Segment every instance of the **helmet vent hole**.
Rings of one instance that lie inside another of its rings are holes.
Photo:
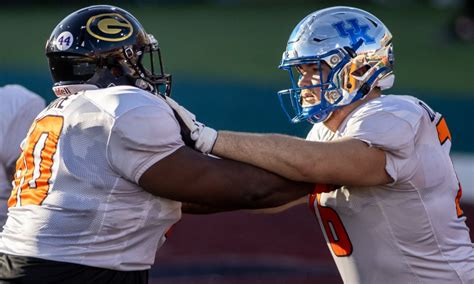
[[[374,21],[371,19],[367,17],[365,18],[372,23],[375,27],[378,27],[378,24]]]
[[[325,38],[322,39],[314,37],[313,40],[317,42],[321,42],[327,39]]]

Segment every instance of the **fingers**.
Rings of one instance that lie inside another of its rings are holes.
[[[186,145],[203,153],[207,154],[211,152],[215,142],[217,138],[217,131],[211,128],[205,126],[203,123],[196,121],[196,116],[185,108],[180,105],[175,101],[169,97],[165,97],[165,100],[172,109],[180,125],[181,129],[181,134],[182,138]]]

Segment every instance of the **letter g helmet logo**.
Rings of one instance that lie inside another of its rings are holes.
[[[123,41],[131,36],[133,32],[133,27],[131,23],[125,18],[121,15],[116,13],[110,13],[106,14],[102,14],[96,15],[92,17],[87,21],[86,28],[87,32],[94,37],[101,40],[113,42]]]

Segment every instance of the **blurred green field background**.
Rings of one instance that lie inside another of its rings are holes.
[[[237,82],[286,85],[286,74],[276,70],[287,39],[294,26],[307,14],[325,6],[315,0],[313,4],[298,3],[292,6],[289,0],[286,4],[277,2],[277,4],[215,5],[123,5],[140,20],[148,32],[155,34],[162,47],[167,69],[177,75],[189,75],[200,79],[231,80]],[[357,5],[372,12],[384,21],[394,36],[397,78],[397,88],[431,91],[441,95],[470,95],[474,89],[471,83],[474,63],[473,46],[449,40],[447,25],[457,11],[453,8],[441,9],[419,4],[408,4],[391,6],[367,5]],[[47,72],[47,65],[43,53],[45,41],[53,28],[63,17],[81,6],[39,6],[15,7],[0,10],[0,17],[4,27],[2,33],[3,43],[0,47],[2,69],[33,72]]]
[[[171,0],[164,4],[140,4],[119,5],[128,10],[140,20],[148,32],[154,34],[161,45],[166,71],[173,74],[173,95],[198,114],[199,118],[216,127],[239,130],[280,132],[303,136],[310,126],[303,124],[295,126],[290,125],[281,111],[275,92],[289,86],[287,74],[277,68],[288,37],[294,26],[306,15],[315,10],[334,4],[333,1],[239,1],[245,4],[236,5],[237,1],[216,1],[212,4],[173,4]],[[389,92],[419,96],[445,115],[450,123],[455,139],[455,149],[474,152],[474,146],[468,141],[474,139],[472,120],[468,115],[474,104],[474,88],[472,83],[474,60],[473,45],[452,40],[449,30],[450,23],[458,11],[455,7],[441,9],[415,1],[403,1],[397,5],[358,4],[357,6],[372,12],[384,21],[394,36],[396,79],[395,87]],[[45,42],[55,25],[69,13],[85,5],[19,5],[1,9],[0,18],[3,25],[0,53],[0,84],[19,82],[36,91],[49,100],[53,98],[50,88],[51,83],[44,51]],[[354,5],[353,1],[336,3]]]
[[[394,37],[396,83],[390,93],[415,95],[421,98],[446,117],[453,136],[454,161],[464,189],[463,200],[474,202],[474,125],[472,115],[474,108],[474,45],[453,40],[450,29],[451,22],[460,10],[456,7],[436,8],[421,0],[376,0],[387,5],[362,4],[358,1],[254,0],[209,0],[207,4],[189,4],[194,0],[179,0],[185,4],[177,4],[170,0],[162,0],[165,4],[137,4],[155,0],[103,1],[121,6],[136,16],[149,33],[153,33],[160,43],[166,71],[173,74],[173,97],[193,111],[201,121],[215,128],[259,132],[278,132],[304,137],[311,125],[305,123],[291,125],[279,107],[276,91],[289,87],[289,80],[286,73],[277,69],[283,51],[291,31],[302,18],[311,12],[333,4],[357,6],[374,13],[388,26]],[[174,235],[160,251],[150,277],[160,283],[340,283],[335,267],[311,215],[305,215],[305,209],[273,218],[246,215],[242,213],[201,216],[197,220],[186,216],[177,227]],[[24,1],[19,0],[17,5],[3,6],[0,10],[0,20],[2,27],[0,50],[0,84],[20,83],[42,95],[49,101],[53,99],[50,76],[44,52],[45,41],[57,23],[71,12],[86,5],[84,0],[79,4],[60,4],[21,5]],[[296,274],[281,273],[293,259],[299,266]],[[256,281],[269,275],[271,267],[280,273],[274,281]],[[312,273],[306,282],[297,276],[306,275],[304,269],[310,267]],[[241,280],[226,282],[226,275]],[[332,277],[337,282],[325,281],[323,277]],[[55,0],[43,0],[42,3],[49,3]],[[190,278],[178,278],[184,274]]]

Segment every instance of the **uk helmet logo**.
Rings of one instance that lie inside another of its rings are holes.
[[[133,31],[133,26],[126,18],[119,14],[115,13],[107,13],[105,14],[96,15],[88,19],[86,26],[86,29],[89,34],[98,39],[106,41],[115,42],[122,41],[128,38],[132,35]]]
[[[349,37],[353,46],[361,39],[367,44],[375,43],[375,39],[367,34],[370,29],[369,25],[359,25],[359,24],[356,18],[351,19],[347,19],[345,24],[345,22],[341,21],[332,25],[338,32],[341,37]],[[349,26],[347,28],[346,22]]]

